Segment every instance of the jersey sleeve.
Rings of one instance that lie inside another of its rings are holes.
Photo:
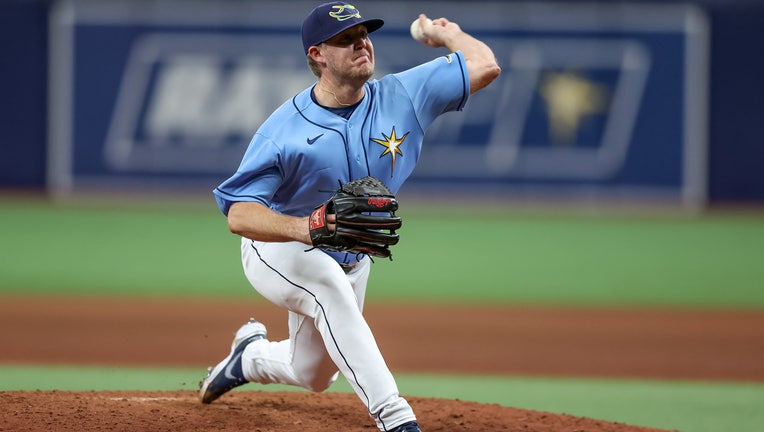
[[[283,175],[279,165],[280,161],[279,150],[274,142],[256,133],[247,150],[237,171],[213,191],[218,207],[226,216],[233,203],[242,201],[247,202],[258,202],[268,207],[271,200],[282,181]]]
[[[460,50],[446,56],[440,57],[418,66],[393,75],[407,91],[417,112],[419,122],[425,130],[434,121],[436,117],[446,112],[463,110],[470,93],[469,78],[464,57]]]

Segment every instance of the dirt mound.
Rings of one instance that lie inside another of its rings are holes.
[[[354,431],[372,432],[377,430],[372,419],[365,414],[363,407],[355,395],[344,393],[329,393],[236,391],[228,394],[211,405],[200,405],[193,391],[157,392],[72,392],[64,391],[42,392],[13,392],[0,392],[0,404],[3,408],[0,414],[0,431],[12,431],[47,432],[52,430],[85,432],[92,431],[170,432],[249,431],[255,432]],[[643,432],[659,430],[579,417],[518,409],[496,405],[452,400],[413,397],[408,398],[425,432],[495,431],[542,432],[578,431],[597,432]]]

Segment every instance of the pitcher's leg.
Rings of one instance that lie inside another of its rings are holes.
[[[265,384],[276,383],[294,385],[313,391],[325,391],[337,378],[338,369],[326,351],[320,333],[316,330],[312,319],[293,312],[289,312],[289,324],[290,338],[282,341],[261,341],[249,345],[244,354],[245,361],[243,365],[244,375],[249,381],[258,382]]]
[[[372,332],[359,309],[356,297],[339,290],[330,290],[317,297],[322,306],[315,319],[316,327],[323,337],[327,351],[361,400],[366,404],[369,413],[374,419],[381,430],[388,430],[392,426],[416,419],[414,413],[406,400],[399,396],[397,385],[382,356]]]
[[[414,419],[413,412],[407,402],[399,396],[397,386],[379,350],[373,335],[359,309],[362,305],[369,268],[368,258],[348,275],[326,254],[317,250],[306,252],[304,245],[297,243],[265,243],[246,241],[242,246],[242,255],[246,274],[255,289],[271,301],[300,316],[290,319],[290,340],[275,343],[259,341],[247,348],[244,355],[246,376],[254,381],[287,383],[318,389],[334,376],[335,367],[341,371],[382,429]],[[360,295],[356,296],[355,287]]]

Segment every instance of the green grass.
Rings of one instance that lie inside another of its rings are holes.
[[[401,243],[393,248],[395,261],[376,260],[367,296],[374,301],[392,301],[457,303],[675,306],[764,308],[764,265],[764,218],[755,213],[715,213],[698,216],[664,213],[583,213],[575,211],[531,211],[497,207],[486,211],[410,206],[399,212],[404,220]],[[0,299],[2,295],[227,296],[255,296],[241,271],[237,238],[228,232],[225,221],[210,199],[202,203],[145,203],[113,198],[107,201],[58,204],[0,197]],[[468,400],[691,432],[760,430],[764,420],[764,384],[463,376],[397,375],[400,388],[407,395]],[[0,390],[162,390],[195,389],[202,369],[0,365]],[[249,389],[286,390],[291,387],[249,385]],[[351,391],[342,379],[333,391]]]
[[[0,286],[7,292],[112,295],[208,295],[214,293],[235,294],[247,283],[241,271],[235,237],[227,231],[225,219],[210,208],[143,208],[133,209],[123,206],[112,209],[97,207],[39,205],[0,206],[0,236],[3,240],[2,256],[0,260]]]
[[[402,213],[401,243],[394,247],[394,262],[378,259],[373,268],[368,295],[370,299],[433,302],[607,304],[732,307],[764,307],[764,266],[759,265],[764,254],[764,218],[757,215],[735,214],[688,216],[673,214],[646,215],[561,213],[520,211],[509,208],[482,212],[416,207]],[[213,203],[189,206],[109,204],[113,207],[89,204],[56,205],[0,200],[0,294],[26,293],[96,295],[253,296],[240,267],[238,238],[228,232],[225,220]]]
[[[426,294],[451,298],[460,297],[508,301],[594,304],[598,303],[731,306],[764,305],[764,290],[760,289],[764,274],[764,266],[759,265],[764,253],[764,219],[749,219],[732,216],[692,218],[671,216],[643,218],[616,216],[565,216],[516,214],[509,213],[488,215],[450,215],[437,218],[430,214],[412,218],[400,246],[399,264],[385,264],[385,269],[396,267],[404,272],[402,281],[420,287],[437,284],[438,288]],[[397,271],[379,273],[379,280],[383,286],[396,285]],[[393,296],[418,297],[417,288]],[[414,247],[404,247],[409,240]]]
[[[492,376],[457,376],[396,374],[396,378],[403,395],[463,400],[580,416],[644,426],[693,432],[752,431],[759,430],[764,421],[764,384],[602,379],[541,378]],[[195,390],[204,369],[163,368],[159,369],[119,367],[29,366],[0,365],[0,391],[21,390],[146,390],[151,391],[174,390]],[[290,386],[248,384],[242,391],[299,391]],[[341,378],[330,391],[351,392],[349,384]]]

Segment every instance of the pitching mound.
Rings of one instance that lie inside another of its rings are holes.
[[[231,431],[271,432],[376,431],[373,421],[365,413],[363,407],[354,394],[338,393],[272,392],[235,391],[210,405],[201,405],[192,391],[160,392],[14,392],[0,392],[0,404],[3,408],[0,414],[0,430],[39,432],[59,431],[98,432],[121,431],[141,432],[178,431],[188,432]],[[425,432],[494,431],[543,432],[577,431],[596,432],[642,432],[659,430],[572,416],[517,409],[496,405],[450,400],[413,397],[409,399]]]

